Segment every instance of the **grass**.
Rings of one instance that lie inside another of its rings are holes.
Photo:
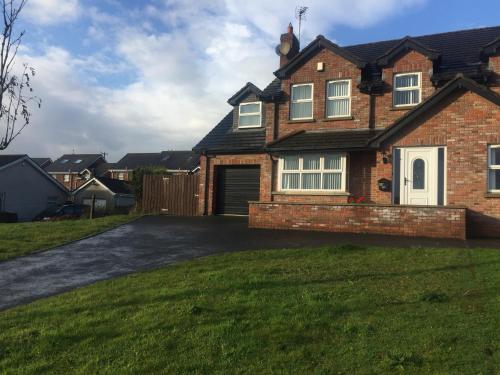
[[[401,373],[427,374],[497,374],[500,370],[500,250],[414,249],[392,249],[343,246],[334,248],[257,251],[213,256],[159,269],[102,282],[71,292],[0,313],[0,373],[35,374],[102,373],[106,374],[169,373],[176,374],[239,373],[354,374]]]
[[[29,254],[70,241],[78,239],[104,230],[131,220],[136,216],[129,215],[114,215],[91,220],[87,219],[44,222],[33,222],[6,224],[0,224],[0,262],[15,257]]]

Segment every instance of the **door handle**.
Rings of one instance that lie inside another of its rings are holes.
[[[404,185],[406,186],[409,181],[409,179],[405,177],[404,180]]]

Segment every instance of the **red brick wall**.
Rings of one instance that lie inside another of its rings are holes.
[[[500,197],[487,197],[487,144],[500,144],[500,107],[481,97],[471,92],[453,94],[446,102],[423,117],[397,139],[393,141],[395,146],[447,146],[447,180],[446,184],[447,204],[464,206],[469,209],[469,222],[470,234],[474,236],[499,236],[500,230]]]
[[[282,80],[282,89],[286,94],[286,102],[279,104],[279,138],[295,130],[341,129],[368,128],[369,124],[369,105],[370,99],[369,95],[361,93],[357,87],[358,80],[361,76],[361,70],[349,61],[327,50],[322,50],[313,57],[287,78]],[[327,81],[335,79],[351,79],[351,111],[352,119],[327,119],[325,108],[326,85]],[[313,96],[313,114],[314,120],[308,120],[297,122],[293,122],[289,121],[289,111],[290,107],[289,98],[292,84],[298,84],[301,83],[314,83]],[[325,67],[323,72],[317,72],[317,62],[323,62]]]
[[[260,165],[260,200],[271,200],[271,181],[272,171],[271,164],[272,164],[270,156],[266,154],[247,154],[245,155],[228,155],[206,156],[202,155],[200,159],[200,181],[199,204],[199,210],[200,214],[205,214],[210,215],[214,213],[215,206],[216,172],[217,166],[228,165]]]
[[[336,232],[366,233],[446,238],[465,239],[466,216],[464,208],[389,206],[367,205],[330,205],[300,204],[268,202],[251,202],[250,207],[249,226],[255,228],[310,230]]]
[[[421,72],[422,86],[421,100],[424,100],[433,94],[435,90],[430,79],[429,72],[433,67],[433,63],[426,56],[414,51],[410,51],[402,56],[394,62],[392,66],[385,67],[383,70],[383,76],[384,80],[390,89],[382,95],[375,98],[375,121],[376,127],[380,127],[384,128],[390,125],[397,119],[405,114],[410,109],[393,108],[393,97],[392,88],[394,75],[398,73],[402,73]]]

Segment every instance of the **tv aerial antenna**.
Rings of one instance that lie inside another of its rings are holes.
[[[299,25],[298,38],[300,44],[301,34],[301,24],[304,19],[305,22],[306,18],[306,14],[309,8],[305,6],[297,6],[295,10],[295,15],[296,19],[299,21]]]

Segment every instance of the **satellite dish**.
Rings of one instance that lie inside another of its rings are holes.
[[[281,55],[286,56],[290,52],[291,48],[291,43],[288,41],[282,41],[279,46],[279,51]]]

